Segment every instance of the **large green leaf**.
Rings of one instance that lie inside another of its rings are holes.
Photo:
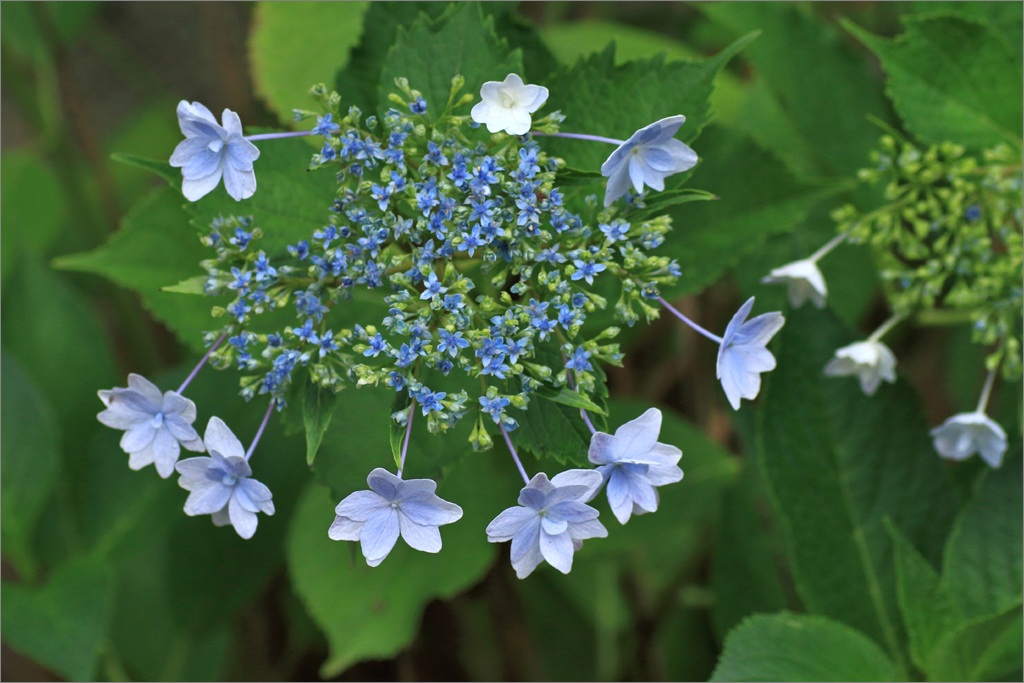
[[[749,618],[729,634],[712,681],[893,681],[902,679],[891,662],[877,645],[861,633],[833,620],[818,616],[782,614],[760,615]]]
[[[413,640],[426,604],[434,599],[450,597],[476,583],[493,561],[498,548],[486,540],[484,528],[504,507],[513,506],[519,483],[511,467],[489,455],[473,454],[463,459],[438,487],[438,495],[463,507],[463,519],[441,528],[443,547],[438,555],[414,551],[401,540],[380,567],[368,567],[357,543],[331,541],[327,535],[338,499],[321,486],[310,486],[294,514],[287,547],[289,569],[294,587],[308,610],[327,637],[331,654],[320,670],[324,677],[334,677],[359,660],[391,657]],[[382,431],[380,465],[388,465],[387,432]],[[358,471],[365,478],[368,470]]]
[[[69,680],[95,680],[96,669],[107,634],[114,586],[110,569],[106,564],[90,559],[80,559],[63,566],[53,573],[45,585],[36,587],[8,582],[2,583],[2,613],[5,643]]]
[[[564,70],[554,77],[549,85],[550,98],[543,111],[559,110],[565,115],[564,130],[625,140],[639,129],[659,119],[682,113],[688,118],[680,131],[680,137],[689,142],[696,138],[712,115],[709,99],[718,73],[728,60],[757,37],[753,33],[742,37],[713,57],[705,60],[665,62],[664,55],[616,66],[614,45],[577,63],[573,68]],[[595,171],[614,149],[608,144],[555,138],[545,141],[545,146],[552,154],[566,159],[571,167]]]
[[[730,121],[730,126],[747,133],[786,162],[792,168],[807,175],[848,175],[865,164],[867,151],[877,139],[880,130],[868,120],[868,115],[886,119],[888,108],[869,63],[853,50],[838,32],[808,7],[794,4],[752,3],[700,3],[694,7],[735,36],[760,28],[762,36],[742,53],[741,58],[751,65],[756,75],[737,116]],[[794,46],[799,46],[799,58],[794,58]]]
[[[465,79],[463,94],[470,93],[476,98],[484,81],[503,80],[508,73],[522,73],[522,56],[517,50],[510,53],[507,43],[494,33],[493,18],[484,16],[480,8],[471,2],[454,6],[442,16],[435,20],[422,16],[407,29],[399,28],[396,39],[383,64],[379,93],[379,106],[382,111],[394,106],[387,98],[390,93],[396,91],[395,82],[396,77],[406,77],[411,87],[420,91],[429,106],[425,117],[434,121],[444,111],[451,90],[453,77],[460,73]]]
[[[890,41],[877,37],[848,21],[845,26],[879,57],[888,77],[887,90],[907,128],[923,140],[935,143],[948,140],[973,148],[986,148],[1002,142],[1021,147],[1022,89],[1023,80],[1020,50],[1013,45],[1014,39],[997,34],[990,25],[957,17],[926,17],[905,17],[906,33],[898,39]],[[1019,26],[1010,33],[1019,33]]]
[[[1021,516],[1023,502],[1021,487],[1022,470],[1019,449],[1012,449],[1002,467],[982,474],[972,497],[959,516],[948,542],[943,560],[943,577],[959,608],[966,617],[991,616],[1022,600],[1022,538],[1024,534]]]
[[[762,440],[761,459],[776,511],[788,537],[797,590],[809,610],[844,622],[878,640],[898,662],[903,641],[896,604],[892,546],[884,525],[886,516],[929,561],[936,564],[958,503],[946,471],[929,441],[928,428],[914,393],[904,381],[882,387],[873,397],[864,396],[854,379],[825,377],[821,371],[835,349],[851,340],[832,314],[803,308],[790,312],[776,351],[778,366],[769,376],[760,413]]]
[[[257,2],[253,16],[253,25],[248,44],[248,56],[255,89],[282,121],[291,121],[292,109],[312,109],[309,88],[318,83],[331,84],[336,73],[348,63],[349,53],[360,37],[362,21],[370,2],[291,2],[287,3]]]
[[[2,458],[0,458],[2,491],[0,502],[2,509],[2,540],[4,557],[16,567],[23,576],[32,576],[35,571],[35,560],[32,548],[37,522],[53,490],[60,464],[60,430],[54,414],[45,398],[17,360],[3,353],[2,408]]]

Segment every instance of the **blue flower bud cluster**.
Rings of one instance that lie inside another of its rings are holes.
[[[325,199],[325,223],[283,252],[269,254],[259,249],[260,231],[250,217],[219,217],[204,240],[217,254],[205,262],[207,294],[234,296],[230,304],[213,312],[226,318],[229,342],[213,358],[218,366],[234,365],[244,371],[242,395],[268,394],[281,404],[301,367],[320,385],[337,389],[346,384],[385,385],[415,401],[431,432],[446,430],[472,411],[480,422],[516,429],[515,409],[525,409],[537,388],[568,386],[570,369],[575,376],[574,390],[587,397],[594,389],[596,363],[620,361],[615,327],[591,331],[584,323],[609,302],[593,290],[617,283],[620,296],[613,313],[625,325],[658,313],[649,301],[680,275],[677,262],[647,253],[662,243],[671,223],[667,216],[636,221],[634,206],[598,208],[595,198],[568,196],[557,185],[562,161],[548,155],[531,135],[486,134],[450,105],[435,121],[425,117],[436,105],[399,83],[406,106],[366,118],[354,107],[342,114],[339,96],[316,87],[312,93],[328,111],[318,115],[314,132],[323,136],[323,148],[312,156],[310,169],[337,174],[337,196]],[[355,297],[376,292],[382,305],[379,316],[354,323]],[[474,445],[485,448],[491,440],[477,428]],[[449,387],[457,375],[474,389]],[[557,126],[558,114],[534,126]],[[279,320],[281,310],[293,321],[281,328]]]

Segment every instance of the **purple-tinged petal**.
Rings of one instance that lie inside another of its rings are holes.
[[[401,536],[410,547],[424,552],[435,553],[439,552],[442,546],[441,536],[437,527],[430,525],[421,525],[416,523],[400,511],[398,515],[399,527]]]
[[[552,535],[541,531],[539,539],[539,545],[542,555],[547,562],[563,574],[567,574],[571,571],[574,551],[572,537],[567,533]]]
[[[365,522],[352,520],[346,517],[337,516],[327,532],[330,539],[335,540],[358,541]]]
[[[228,510],[231,523],[240,537],[244,539],[250,539],[254,534],[258,525],[258,518],[255,512],[246,509],[239,499],[236,491],[229,501]]]
[[[364,525],[360,535],[360,540],[363,554],[369,566],[378,566],[394,547],[400,532],[397,510],[389,506],[382,511],[368,519]]]

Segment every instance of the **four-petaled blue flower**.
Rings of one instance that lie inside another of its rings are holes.
[[[761,381],[760,374],[776,368],[775,357],[765,348],[769,341],[783,326],[785,319],[780,312],[765,313],[747,321],[754,303],[754,297],[750,297],[741,307],[729,322],[720,344],[716,367],[716,376],[720,381],[727,397],[734,410],[739,410],[741,398],[752,399],[759,393]]]
[[[129,456],[129,467],[135,471],[153,463],[160,477],[167,478],[172,474],[182,446],[189,450],[200,452],[204,450],[203,442],[192,425],[196,418],[196,405],[173,390],[162,393],[156,386],[140,375],[130,373],[127,387],[99,391],[98,396],[107,408],[96,416],[107,427],[125,431],[119,445]]]
[[[607,481],[607,495],[611,509],[620,523],[625,524],[632,514],[639,515],[657,510],[659,499],[655,487],[680,481],[684,472],[677,466],[682,454],[679,448],[658,442],[662,419],[661,411],[652,407],[639,417],[620,426],[613,435],[597,432],[592,437],[587,457]]]
[[[645,184],[658,192],[664,190],[664,177],[691,169],[696,165],[698,158],[693,150],[674,136],[685,121],[685,116],[678,115],[659,120],[637,131],[616,149],[601,166],[601,174],[609,179],[607,184],[604,205],[609,206],[618,198],[625,195],[631,183],[636,192],[640,194]]]
[[[237,201],[251,197],[256,191],[256,182],[253,163],[260,155],[258,148],[243,137],[243,131],[238,114],[226,108],[222,114],[222,125],[218,124],[212,113],[203,105],[197,102],[190,103],[182,99],[177,108],[179,126],[186,139],[178,144],[170,159],[170,166],[182,168],[182,192],[189,201],[196,201],[215,189],[223,177],[225,188],[229,195]]]
[[[425,289],[421,294],[420,299],[423,300],[435,298],[440,295],[444,294],[447,290],[438,279],[434,272],[430,272],[429,276],[424,282]]]
[[[252,472],[241,443],[220,418],[211,417],[204,435],[204,444],[210,456],[190,458],[179,462],[176,467],[180,477],[177,484],[190,493],[184,507],[185,513],[190,516],[211,514],[215,526],[232,525],[241,538],[250,539],[255,532],[258,524],[257,511],[271,516],[275,512],[270,489],[251,477]]]
[[[345,498],[335,508],[336,517],[327,534],[333,540],[360,541],[363,554],[369,566],[374,567],[380,564],[391,551],[400,535],[413,549],[433,553],[439,552],[442,546],[439,526],[452,523],[460,519],[463,513],[462,508],[435,495],[436,483],[428,479],[403,480],[380,467],[372,471],[366,480],[371,490],[356,491]]]
[[[582,547],[583,540],[607,536],[607,530],[598,519],[598,511],[586,504],[595,496],[603,481],[601,474],[594,470],[575,469],[560,473],[550,480],[544,473],[537,474],[521,491],[517,506],[506,509],[489,524],[486,531],[489,542],[511,541],[511,563],[520,579],[527,577],[542,561],[546,561],[561,572],[567,574],[571,570],[574,552]]]

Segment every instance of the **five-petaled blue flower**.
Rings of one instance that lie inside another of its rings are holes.
[[[170,159],[170,166],[182,168],[182,192],[189,201],[197,201],[215,188],[223,177],[225,188],[229,195],[237,201],[251,197],[256,191],[256,182],[253,163],[260,155],[258,148],[243,137],[243,131],[238,114],[226,108],[222,114],[222,125],[218,124],[212,113],[203,105],[197,102],[190,103],[182,99],[177,108],[179,126],[186,139],[178,144]]]
[[[604,203],[606,207],[625,194],[631,184],[636,192],[640,194],[645,184],[658,192],[664,190],[664,177],[691,169],[696,165],[698,158],[693,150],[674,136],[685,121],[685,116],[678,115],[659,120],[640,129],[618,147],[601,166],[601,174],[608,178]]]
[[[196,405],[173,390],[162,393],[156,386],[140,375],[130,373],[127,387],[99,391],[98,396],[107,408],[96,416],[107,427],[125,431],[119,445],[129,456],[129,468],[137,470],[153,463],[159,475],[164,479],[170,476],[179,457],[181,447],[201,453],[204,449],[202,440],[192,425],[196,418]]]
[[[251,477],[252,472],[241,443],[220,418],[211,417],[203,439],[210,457],[189,458],[178,463],[176,468],[180,476],[177,484],[190,493],[184,507],[185,513],[190,516],[211,514],[215,526],[232,525],[241,538],[250,539],[255,532],[258,524],[257,511],[271,516],[275,512],[270,489]]]
[[[511,541],[511,563],[519,578],[525,578],[544,560],[566,575],[571,570],[574,552],[582,547],[583,540],[607,536],[607,530],[598,519],[598,511],[586,504],[595,496],[603,481],[601,474],[594,470],[575,469],[562,472],[549,480],[544,473],[537,474],[521,491],[517,506],[506,509],[489,524],[486,531],[489,542]]]
[[[677,466],[682,454],[679,448],[658,442],[662,419],[661,411],[652,407],[639,417],[620,426],[613,435],[597,432],[592,437],[587,457],[607,481],[607,493],[610,507],[620,523],[625,524],[633,513],[637,515],[657,510],[659,499],[655,487],[680,481],[684,472]]]
[[[716,367],[716,376],[720,381],[728,399],[734,410],[739,410],[741,398],[752,399],[759,393],[761,381],[760,374],[776,368],[775,357],[765,348],[769,341],[782,327],[786,319],[780,312],[765,313],[747,321],[754,303],[754,297],[750,297],[741,307],[729,322],[720,344]]]
[[[317,117],[317,123],[311,132],[315,135],[319,135],[328,136],[339,131],[340,127],[338,123],[332,121],[332,113],[328,113]]]
[[[400,535],[413,549],[433,553],[439,552],[442,546],[439,526],[452,523],[462,518],[462,508],[435,495],[436,483],[428,479],[405,480],[381,468],[372,470],[366,481],[371,489],[354,492],[341,501],[335,508],[336,517],[327,534],[333,540],[360,541],[363,554],[369,566],[374,567],[380,564],[391,551]]]

